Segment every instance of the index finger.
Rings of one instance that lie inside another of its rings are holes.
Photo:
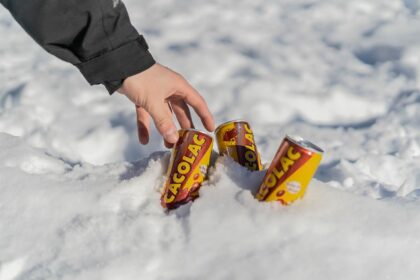
[[[214,120],[212,115],[208,108],[207,104],[203,97],[190,85],[186,82],[182,88],[183,97],[186,103],[190,105],[194,110],[200,118],[205,127],[208,131],[213,131],[215,128]]]

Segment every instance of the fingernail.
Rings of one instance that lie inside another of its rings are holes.
[[[176,130],[172,130],[168,132],[164,135],[164,137],[168,142],[172,143],[176,143],[178,140],[178,134]]]
[[[148,139],[147,138],[143,136],[143,137],[140,138],[140,140],[141,144],[145,145],[148,144]]]

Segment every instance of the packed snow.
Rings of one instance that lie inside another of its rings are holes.
[[[0,133],[0,280],[63,279],[103,279],[192,280],[221,279],[419,279],[420,235],[420,0],[353,0],[210,1],[172,0],[125,0],[133,23],[145,35],[156,59],[183,74],[205,97],[218,123],[233,119],[245,119],[251,123],[266,169],[285,134],[300,135],[325,149],[324,158],[304,198],[291,206],[258,202],[253,197],[266,171],[250,172],[227,157],[214,160],[207,183],[200,189],[200,199],[167,214],[160,205],[160,193],[170,155],[155,130],[148,146],[138,145],[134,106],[119,93],[109,97],[102,87],[89,87],[75,68],[47,54],[26,35],[4,8],[0,9]]]

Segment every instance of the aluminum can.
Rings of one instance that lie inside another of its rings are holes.
[[[236,121],[231,121],[221,124],[215,131],[217,143],[220,155],[227,155],[232,158],[236,162],[252,171],[258,171],[262,169],[261,159],[256,146],[253,132],[248,122],[240,120],[234,120]]]
[[[299,137],[286,136],[283,141],[278,150],[265,176],[257,194],[256,198],[261,201],[278,201],[285,205],[289,205],[294,201],[303,197],[309,183],[316,171],[322,158],[323,150],[314,144]]]
[[[161,205],[167,209],[174,209],[193,200],[198,197],[198,192],[201,185],[206,178],[213,146],[213,138],[209,135],[200,131],[192,129],[181,129],[179,132],[179,139],[173,148],[170,161],[167,172],[167,179],[164,186],[161,198]]]

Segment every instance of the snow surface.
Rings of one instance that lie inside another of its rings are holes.
[[[265,172],[250,173],[225,157],[217,161],[197,201],[168,214],[164,213],[159,203],[159,193],[169,156],[155,131],[150,146],[138,145],[133,106],[120,95],[109,97],[101,87],[89,87],[77,70],[46,53],[27,36],[4,9],[0,9],[0,127],[0,280],[47,279],[224,279],[419,279],[420,239],[420,1],[342,0],[223,1],[159,0],[150,1],[126,0],[133,22],[145,35],[157,60],[179,71],[206,97],[218,123],[231,119],[244,118],[252,124],[263,160],[268,165],[285,133],[297,134],[311,140],[326,150],[325,157],[304,199],[289,207],[257,202],[252,196]]]

